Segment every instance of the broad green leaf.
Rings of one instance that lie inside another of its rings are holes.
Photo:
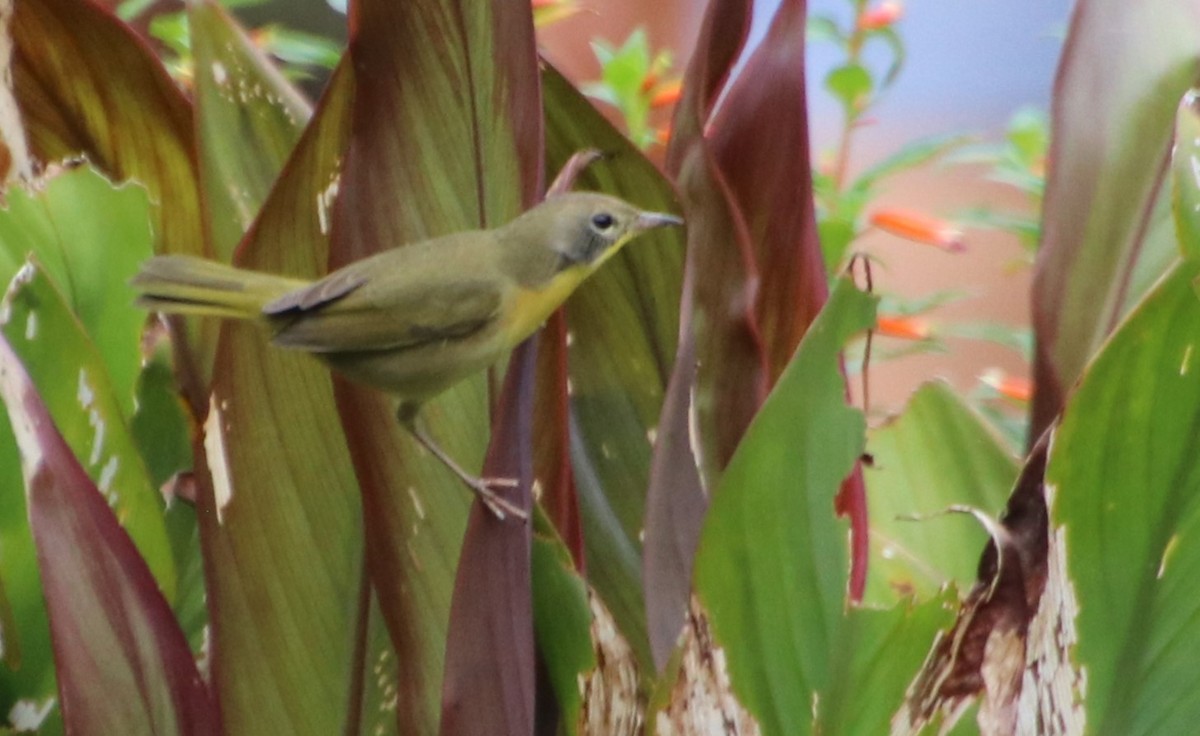
[[[1176,232],[1182,257],[1194,260],[1200,257],[1200,113],[1198,93],[1194,88],[1184,96],[1178,108],[1175,126],[1175,141],[1172,154],[1172,174],[1173,208]]]
[[[834,518],[834,497],[862,451],[865,423],[861,413],[846,405],[838,355],[847,338],[873,324],[874,299],[856,289],[850,280],[842,278],[754,421],[716,489],[702,535],[695,570],[695,589],[710,617],[714,639],[725,651],[733,690],[768,734],[803,734],[811,732],[813,694],[830,686],[842,634],[848,565],[845,527]]]
[[[188,5],[191,48],[194,56],[197,133],[205,218],[208,224],[210,246],[220,260],[230,261],[233,249],[250,225],[311,114],[310,107],[214,0],[202,0]]]
[[[887,606],[914,594],[918,600],[930,600],[947,582],[954,582],[960,590],[968,590],[975,580],[979,554],[988,540],[988,535],[969,515],[939,515],[953,505],[972,506],[994,517],[1001,511],[1017,473],[1017,463],[980,418],[942,381],[923,384],[909,401],[902,415],[868,434],[868,448],[874,462],[864,471],[868,486],[872,552],[865,603]]]
[[[665,385],[673,362],[678,330],[683,253],[681,232],[676,227],[643,236],[582,285],[566,306],[569,336],[571,456],[583,525],[589,580],[612,613],[643,665],[650,663],[642,588],[641,533],[650,465],[650,434],[658,423]],[[671,186],[656,168],[610,125],[557,71],[547,65],[542,75],[545,106],[548,168],[559,169],[576,151],[589,148],[616,153],[584,169],[577,188],[603,191],[620,196],[644,208],[662,211],[678,211]]]
[[[1053,489],[1052,527],[1065,534],[1068,574],[1078,601],[1076,663],[1087,672],[1086,705],[1089,732],[1130,734],[1189,733],[1200,718],[1200,704],[1192,695],[1200,685],[1200,671],[1189,643],[1200,637],[1200,603],[1193,584],[1200,572],[1200,466],[1195,462],[1200,453],[1200,383],[1197,379],[1196,344],[1200,329],[1200,305],[1190,284],[1200,270],[1194,263],[1180,263],[1122,325],[1087,370],[1069,405],[1054,440],[1045,482]]]
[[[219,714],[185,640],[145,561],[117,520],[101,490],[90,479],[71,448],[57,432],[50,412],[39,398],[38,391],[11,347],[24,336],[6,335],[0,347],[0,388],[21,452],[21,463],[26,483],[29,520],[37,546],[37,555],[53,638],[63,721],[67,732],[219,734]],[[38,282],[47,283],[31,269],[27,288],[17,287],[16,298],[36,292]],[[54,324],[48,320],[42,327],[49,330]]]
[[[578,733],[582,707],[581,678],[598,666],[590,632],[592,615],[589,608],[587,585],[575,570],[570,554],[545,517],[539,514],[534,521],[536,526],[532,550],[533,610],[538,647],[559,707],[563,732],[569,736]]]
[[[203,488],[198,501],[212,624],[213,682],[229,732],[337,733],[359,718],[361,703],[351,701],[350,677],[360,666],[353,633],[368,613],[358,604],[362,561],[362,514],[356,480],[334,409],[329,371],[307,357],[276,349],[254,325],[226,324],[222,330],[203,441],[212,486]],[[313,278],[326,272],[328,191],[346,139],[353,80],[346,66],[334,75],[320,106],[286,164],[277,158],[297,133],[301,121],[265,109],[259,100],[202,93],[197,111],[200,120],[246,120],[225,106],[247,103],[256,123],[235,125],[236,135],[200,139],[217,147],[201,159],[218,170],[205,173],[207,217],[241,217],[223,206],[232,187],[231,162],[241,157],[255,174],[233,198],[248,212],[263,207],[237,257],[240,266]],[[205,71],[221,63],[227,83],[272,91],[280,80],[251,57],[221,16],[198,6],[197,50],[214,49]],[[268,199],[269,168],[284,165]],[[212,227],[214,238],[230,231]]]
[[[928,647],[939,631],[948,627],[953,621],[954,594],[949,591],[920,604],[902,600],[889,609],[853,608],[847,613],[832,662],[831,685],[817,700],[816,719],[820,732],[831,734],[883,734],[889,731],[890,722],[903,699],[913,673],[919,669],[928,652]]]
[[[169,341],[161,339],[147,356],[136,387],[136,409],[130,421],[130,430],[146,465],[152,485],[159,489],[177,473],[193,468],[191,440],[192,419],[179,393],[172,367]]]
[[[543,169],[537,64],[529,12],[502,12],[499,6],[432,0],[399,4],[377,0],[365,0],[352,7],[348,70],[359,70],[351,113],[352,135],[342,166],[332,218],[330,265],[335,267],[384,249],[464,229],[499,226],[538,199]],[[399,668],[398,710],[407,729],[424,734],[437,731],[452,585],[470,492],[432,456],[420,450],[395,419],[393,399],[371,389],[338,383],[338,405],[363,494],[369,567],[397,652]],[[470,471],[477,470],[489,427],[483,377],[465,381],[423,407],[422,417],[437,442]]]
[[[163,500],[149,480],[146,469],[130,433],[101,356],[45,272],[32,261],[21,270],[6,292],[0,312],[0,329],[15,360],[19,361],[61,436],[136,545],[168,601],[175,595],[176,574],[162,518]]]
[[[1062,407],[1068,392],[1114,325],[1139,297],[1139,285],[1153,283],[1167,263],[1161,254],[1175,250],[1169,229],[1159,238],[1154,224],[1157,202],[1170,196],[1162,180],[1177,107],[1182,94],[1197,80],[1197,59],[1200,55],[1200,27],[1193,4],[1184,0],[1156,0],[1134,4],[1118,0],[1093,0],[1075,6],[1055,85],[1050,157],[1054,163],[1047,179],[1041,248],[1033,288],[1034,323],[1038,342],[1035,367],[1036,391],[1031,436],[1037,437]],[[1155,263],[1153,273],[1132,274],[1136,261]]]
[[[130,422],[130,431],[145,463],[152,487],[178,490],[179,483],[190,489],[195,487],[190,470],[194,467],[191,438],[195,423],[180,394],[172,367],[171,347],[162,323],[155,323],[150,329],[148,350],[136,390],[136,410]],[[177,618],[194,652],[201,653],[206,637],[205,629],[209,622],[198,521],[193,503],[170,495],[164,513],[164,521],[177,573],[176,597],[172,602]]]
[[[44,707],[53,708],[56,692],[48,619],[37,565],[36,550],[29,526],[20,457],[8,413],[0,401],[0,550],[0,581],[10,612],[0,623],[0,631],[4,644],[0,666],[0,712],[4,717],[3,723],[11,724],[17,702],[22,701],[31,706],[30,711],[37,712]]]
[[[146,314],[134,306],[132,293],[125,282],[135,273],[139,263],[151,254],[150,210],[145,191],[135,186],[116,188],[87,166],[62,173],[47,181],[39,193],[16,188],[7,192],[8,209],[0,214],[0,278],[7,284],[29,253],[33,253],[62,292],[69,308],[79,319],[101,357],[122,415],[127,418],[133,414],[135,386],[140,368],[140,335]]]

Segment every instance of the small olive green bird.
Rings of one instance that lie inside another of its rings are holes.
[[[583,192],[555,196],[496,229],[460,232],[392,249],[345,266],[314,282],[242,269],[190,256],[160,256],[149,259],[131,282],[139,294],[138,304],[152,310],[256,321],[269,328],[273,344],[310,353],[350,379],[393,393],[400,398],[399,419],[418,441],[470,487],[500,519],[507,512],[523,518],[524,512],[495,493],[491,486],[512,486],[513,480],[485,480],[468,474],[428,436],[416,419],[422,403],[497,361],[536,330],[588,277],[639,233],[662,226],[683,224],[675,215],[642,211],[615,197]]]

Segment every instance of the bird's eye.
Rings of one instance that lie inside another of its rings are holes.
[[[609,229],[615,224],[615,220],[613,216],[607,213],[602,213],[595,214],[592,218],[592,223],[595,228],[601,231],[605,231]]]

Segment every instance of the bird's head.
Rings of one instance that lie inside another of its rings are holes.
[[[577,270],[590,273],[615,254],[634,237],[647,230],[670,225],[682,225],[682,219],[674,215],[643,211],[620,199],[596,193],[577,192],[553,196],[527,212],[511,224],[523,240],[539,242],[550,249],[555,259],[554,273]]]
[[[644,231],[670,225],[682,225],[682,219],[674,215],[643,211],[620,199],[595,193],[570,193],[548,200],[541,206],[557,208],[558,232],[554,242],[563,269],[575,266],[585,266],[593,270],[617,253],[625,244]]]

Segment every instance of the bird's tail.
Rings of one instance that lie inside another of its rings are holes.
[[[150,310],[173,313],[197,314],[239,319],[261,318],[263,306],[289,292],[309,285],[305,281],[237,268],[201,258],[173,255],[154,257],[145,262],[129,284],[138,292],[138,305]]]

